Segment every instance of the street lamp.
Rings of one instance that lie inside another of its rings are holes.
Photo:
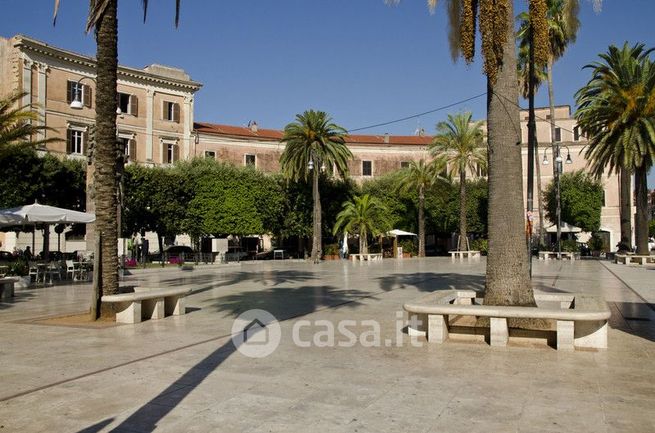
[[[80,85],[83,80],[87,79],[93,81],[95,84],[95,79],[91,77],[84,76],[77,80],[75,88],[75,94],[73,95],[73,99],[70,104],[70,108],[74,109],[79,110],[84,108],[84,104],[82,100],[82,91]],[[122,110],[120,108],[117,103],[116,114],[120,116],[122,114]]]
[[[556,237],[558,257],[561,257],[561,206],[560,183],[560,177],[563,171],[562,164],[561,147],[565,147],[567,151],[567,156],[565,162],[567,164],[572,164],[572,160],[569,147],[565,145],[561,145],[556,142],[555,149],[556,154],[554,159],[556,164],[555,169],[556,197],[556,223],[557,233]],[[544,151],[544,155],[542,163],[544,165],[548,165],[549,161],[547,155],[548,147]]]

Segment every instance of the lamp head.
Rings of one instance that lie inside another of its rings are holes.
[[[82,109],[84,106],[82,102],[79,98],[79,95],[76,95],[75,99],[70,103],[70,108],[75,109]]]
[[[314,163],[312,159],[310,159],[308,163],[308,168],[309,170],[313,170],[314,168]]]
[[[573,162],[571,158],[570,153],[568,153],[567,156],[565,163],[568,164],[572,164],[572,162]]]

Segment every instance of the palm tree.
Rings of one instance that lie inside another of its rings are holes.
[[[94,279],[95,296],[91,308],[91,316],[94,320],[100,315],[111,315],[113,310],[101,311],[100,296],[118,293],[118,232],[117,217],[118,211],[117,186],[117,173],[121,172],[119,165],[123,159],[117,158],[116,125],[117,76],[118,59],[117,46],[118,33],[117,18],[117,0],[90,0],[85,32],[94,31],[97,49],[96,58],[96,104],[94,160],[89,172],[93,174],[93,186],[96,220],[95,225],[96,241],[100,246],[101,260],[96,262],[100,267],[100,272],[94,274],[100,278]],[[179,14],[180,0],[175,0],[175,25],[179,23]],[[55,0],[53,23],[55,25],[60,1]],[[149,0],[142,0],[145,19]]]
[[[400,170],[398,173],[398,189],[405,192],[416,191],[418,194],[418,223],[419,257],[425,257],[425,217],[424,213],[425,201],[425,191],[439,181],[446,181],[440,174],[446,167],[438,161],[434,161],[427,163],[422,158],[418,161],[411,161],[408,167]]]
[[[311,172],[313,185],[313,228],[312,259],[314,263],[319,263],[322,251],[321,207],[319,187],[319,176],[321,171],[325,171],[329,176],[335,171],[342,176],[346,176],[348,172],[348,161],[353,155],[345,143],[346,129],[333,123],[331,118],[326,112],[310,110],[296,116],[296,120],[285,127],[283,137],[280,142],[286,142],[285,149],[280,158],[281,169],[283,174],[288,180],[299,181],[308,181]]]
[[[636,44],[630,48],[626,42],[621,49],[611,44],[607,52],[599,55],[601,60],[588,64],[584,68],[592,69],[592,76],[588,83],[576,93],[576,102],[579,108],[575,115],[578,123],[589,142],[584,155],[590,162],[592,173],[599,177],[606,171],[619,173],[622,168],[635,174],[635,190],[637,202],[637,211],[635,219],[635,234],[638,254],[648,254],[648,236],[647,173],[653,164],[655,156],[655,65],[649,56],[654,49],[645,49],[643,44]]]
[[[551,146],[554,153],[556,148],[555,133],[555,108],[553,84],[553,65],[555,61],[562,57],[568,46],[575,42],[580,23],[578,18],[579,4],[578,0],[540,0],[530,3],[530,7],[545,12],[546,20],[542,21],[531,20],[531,16],[535,15],[533,10],[519,14],[517,18],[520,24],[517,36],[519,43],[518,58],[519,82],[523,96],[527,98],[532,96],[529,88],[530,48],[534,49],[535,54],[533,59],[534,83],[533,93],[545,79],[548,84],[548,91],[550,112]],[[540,222],[539,229],[540,241],[543,245],[543,206],[541,198],[541,179],[540,166],[538,162],[538,143],[534,140],[534,154],[536,161],[535,165],[537,177],[537,192]],[[553,176],[559,176],[557,165],[553,163]]]
[[[460,188],[460,211],[459,234],[457,250],[469,251],[469,245],[467,235],[466,206],[466,178],[467,172],[476,173],[479,168],[486,168],[487,162],[487,154],[486,149],[483,145],[483,138],[482,121],[472,122],[472,114],[468,112],[463,114],[453,115],[448,115],[448,121],[437,123],[437,134],[429,148],[432,154],[440,161],[442,166],[450,168],[449,173],[452,178],[459,176]]]
[[[368,254],[368,235],[377,236],[385,232],[390,228],[385,216],[386,209],[382,203],[377,199],[365,193],[363,196],[354,196],[352,200],[344,202],[341,210],[337,216],[336,222],[333,231],[333,235],[340,233],[358,233],[359,237],[359,250],[360,254]]]
[[[30,105],[25,106],[19,105],[25,93],[15,92],[0,100],[0,155],[13,146],[38,146],[60,140],[56,138],[34,138],[37,137],[45,137],[45,132],[54,129],[41,125],[37,125],[39,118],[38,113],[32,110]]]

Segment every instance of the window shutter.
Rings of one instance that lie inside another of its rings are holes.
[[[130,114],[136,117],[138,116],[138,99],[136,95],[130,95],[129,102],[129,114]]]
[[[180,121],[180,107],[178,103],[174,103],[173,106],[173,121],[177,122],[178,124]]]
[[[67,129],[66,148],[66,153],[68,154],[72,153],[72,131],[73,130]],[[70,90],[70,85],[69,88]]]
[[[161,120],[167,120],[167,109],[168,103],[165,101],[163,101],[161,107]]]
[[[84,85],[83,88],[83,92],[84,106],[88,107],[90,108],[92,104],[92,97],[91,92],[92,94],[91,87],[88,85]]]
[[[84,131],[82,135],[82,140],[81,153],[84,155],[86,155],[88,147],[87,142],[88,144],[88,139],[89,135],[88,130],[86,131]]]
[[[70,104],[73,100],[74,97],[73,92],[73,88],[74,82],[72,81],[67,81],[67,103]]]
[[[129,139],[129,153],[128,158],[129,156],[129,161],[134,162],[136,161],[136,141],[135,139],[131,139],[130,141]]]
[[[177,145],[173,145],[173,161],[170,162],[177,162],[179,159],[179,146]]]

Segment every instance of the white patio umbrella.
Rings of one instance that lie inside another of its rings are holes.
[[[578,233],[582,232],[582,229],[578,227],[569,224],[565,222],[562,222],[560,228],[560,232],[563,233]],[[546,229],[546,232],[551,233],[556,233],[557,229],[556,225],[552,225]]]
[[[387,236],[391,236],[395,237],[400,236],[417,236],[416,234],[398,229],[394,229],[388,232],[387,231]]]
[[[41,205],[36,202],[34,204],[0,210],[0,226],[9,226],[30,224],[35,225],[40,223],[47,224],[67,224],[80,223],[87,224],[95,221],[95,215],[91,213],[82,212],[45,205]],[[47,257],[47,242],[44,249],[44,257]],[[46,237],[49,233],[49,226],[46,226]]]

